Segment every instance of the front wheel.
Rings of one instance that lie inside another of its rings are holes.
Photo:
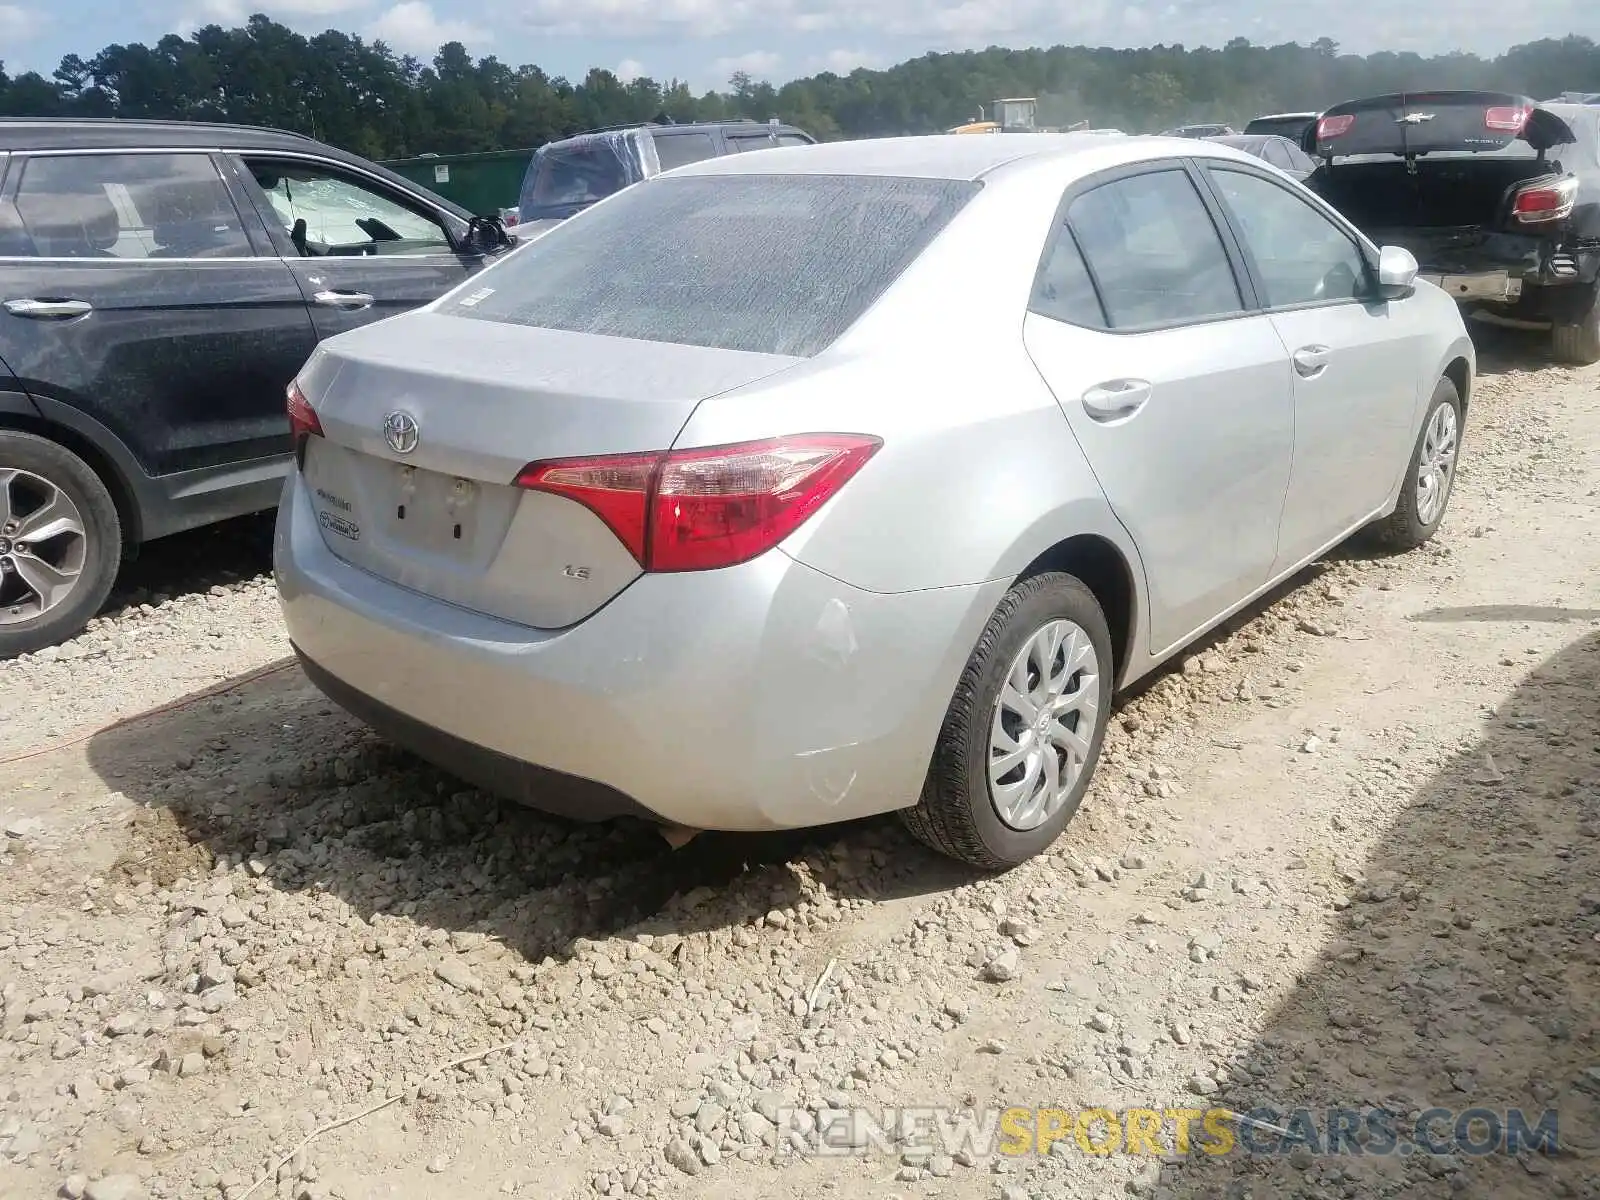
[[[104,602],[115,579],[121,556],[121,533],[117,510],[103,482],[81,458],[48,439],[16,431],[0,431],[0,660],[66,641],[80,632]]]
[[[1112,652],[1106,619],[1093,593],[1075,576],[1051,571],[1020,581],[1006,594],[989,621],[961,677],[944,722],[919,803],[901,814],[911,832],[930,847],[984,870],[1014,867],[1043,851],[1059,836],[1082,802],[1101,749],[1112,699]]]
[[[1421,546],[1435,534],[1444,517],[1455,479],[1462,430],[1462,407],[1458,391],[1451,380],[1443,377],[1436,385],[1414,448],[1395,512],[1375,524],[1372,531],[1377,541],[1390,550],[1405,551]]]

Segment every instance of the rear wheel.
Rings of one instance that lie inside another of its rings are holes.
[[[988,871],[1009,868],[1037,855],[1055,841],[1077,810],[1088,787],[1104,737],[1112,694],[1112,653],[1106,619],[1092,592],[1074,576],[1051,571],[1019,582],[1003,597],[971,656],[949,707],[919,803],[901,814],[910,832],[934,849]]]
[[[21,432],[0,431],[0,659],[27,653],[67,640],[79,633],[104,602],[115,579],[121,556],[121,529],[115,506],[104,484],[82,459],[48,439]]]
[[[1586,311],[1576,323],[1557,325],[1552,330],[1552,348],[1556,359],[1566,363],[1585,366],[1600,362],[1600,285],[1596,285]]]
[[[1412,454],[1395,512],[1371,527],[1374,538],[1388,549],[1406,552],[1430,540],[1442,522],[1453,487],[1461,440],[1462,410],[1458,391],[1451,380],[1443,377],[1436,385]]]

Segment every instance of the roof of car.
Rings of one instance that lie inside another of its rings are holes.
[[[312,153],[376,175],[405,190],[414,191],[419,186],[382,165],[295,132],[236,124],[128,119],[33,118],[0,118],[0,152],[139,149],[144,150],[231,150],[285,153]],[[465,220],[473,215],[450,199],[434,195],[433,202]]]
[[[1104,149],[1107,145],[1131,139],[1115,134],[1074,132],[968,136],[941,134],[829,142],[806,146],[782,147],[700,161],[674,170],[673,175],[726,174],[849,174],[963,180],[976,180],[1002,166],[1022,160],[1058,156]]]
[[[268,128],[218,123],[127,119],[0,118],[0,150],[87,149],[129,147],[214,148],[220,147],[302,149],[320,144],[302,134]]]

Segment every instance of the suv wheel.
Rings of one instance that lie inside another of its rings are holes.
[[[121,528],[116,508],[103,482],[83,460],[52,441],[31,434],[0,430],[0,659],[34,651],[74,637],[100,609],[113,585],[121,556]]]

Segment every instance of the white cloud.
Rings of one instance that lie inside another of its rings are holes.
[[[743,72],[758,80],[765,79],[774,73],[782,63],[781,55],[773,52],[761,50],[754,50],[740,55],[718,58],[712,65],[714,72],[724,79],[730,77],[737,72]]]
[[[399,52],[431,56],[446,42],[457,41],[469,46],[486,43],[491,37],[486,29],[466,21],[451,19],[440,19],[426,0],[401,0],[371,22],[364,31],[369,38],[382,41]]]
[[[843,49],[834,49],[812,62],[815,71],[830,71],[836,74],[845,75],[858,68],[878,68],[888,65],[881,55],[861,50]]]
[[[614,73],[623,83],[628,83],[645,75],[646,69],[643,63],[635,59],[629,58],[621,61],[617,66]]]
[[[857,35],[830,39],[836,45],[892,38],[883,60],[896,60],[932,49],[978,48],[995,43],[1018,46],[1061,43],[1148,45],[1151,41],[1218,46],[1241,34],[1265,44],[1332,37],[1358,53],[1384,48],[1436,53],[1456,48],[1495,54],[1518,42],[1573,33],[1598,33],[1592,0],[1529,0],[1518,6],[1499,0],[1443,0],[1398,7],[1390,0],[1345,0],[1337,12],[1324,4],[1283,4],[1260,0],[1190,0],[1181,4],[1118,5],[1107,0],[1063,4],[1056,0],[748,0],[522,0],[509,19],[541,34],[613,38],[648,37],[699,39],[744,35],[751,41],[827,33]]]
[[[30,37],[41,28],[43,23],[35,12],[11,4],[0,4],[0,40],[9,39],[21,41]]]

